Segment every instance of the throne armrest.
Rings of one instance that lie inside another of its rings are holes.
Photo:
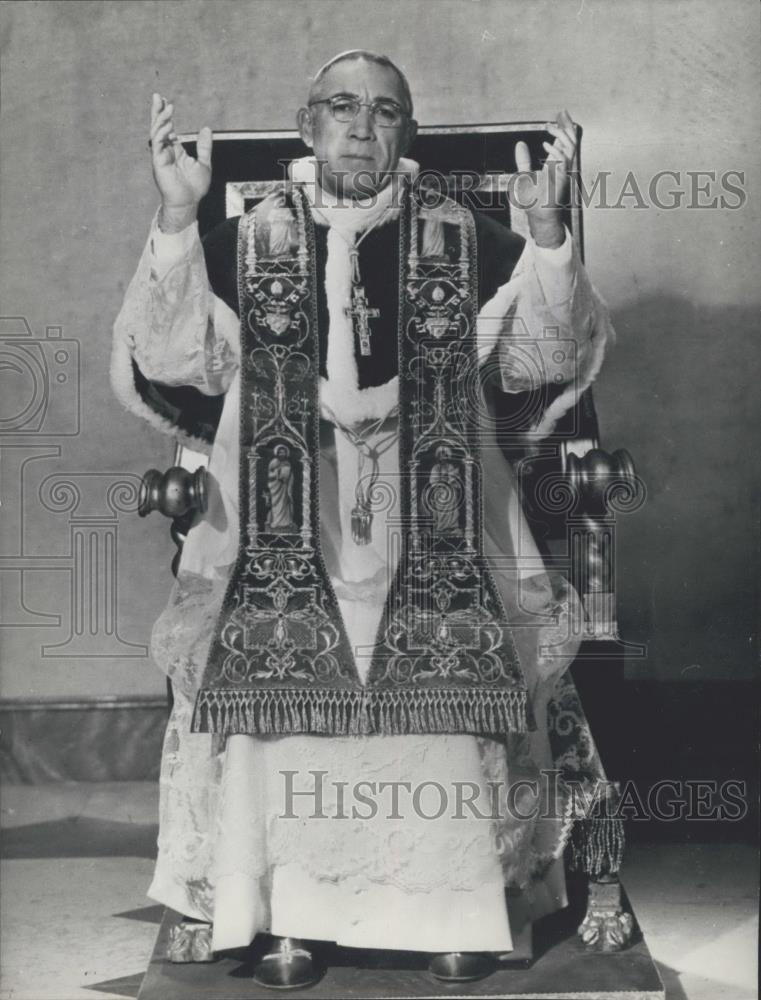
[[[596,640],[618,640],[618,628],[616,611],[615,544],[615,501],[622,497],[634,498],[640,490],[631,454],[623,448],[610,453],[593,446],[580,455],[571,450],[561,450],[563,473],[573,495],[578,498],[574,509],[568,519],[567,531],[571,581],[582,600],[585,612],[585,638]]]
[[[175,464],[163,473],[156,469],[149,469],[143,476],[140,487],[138,506],[139,517],[145,517],[155,510],[172,519],[170,534],[177,548],[171,566],[173,574],[177,574],[184,541],[196,515],[205,513],[208,505],[208,489],[207,456],[179,444],[175,447]]]
[[[585,607],[585,638],[597,640],[618,640],[615,586],[615,513],[635,509],[642,489],[630,454],[622,448],[611,453],[602,449],[591,388],[584,392],[576,405],[563,416],[549,436],[538,439],[530,431],[552,398],[550,388],[545,386],[533,393],[499,395],[496,409],[502,450],[513,464],[525,514],[541,553],[550,564],[561,562]]]

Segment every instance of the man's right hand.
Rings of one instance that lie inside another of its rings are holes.
[[[195,221],[199,202],[208,191],[211,181],[211,156],[213,139],[211,130],[205,127],[200,131],[197,142],[197,160],[187,153],[178,139],[173,122],[173,104],[168,102],[160,95],[154,92],[152,100],[150,137],[151,143],[153,173],[162,201],[159,223],[161,230],[168,233],[179,232]]]

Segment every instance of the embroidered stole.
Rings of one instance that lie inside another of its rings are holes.
[[[319,369],[314,228],[304,191],[297,184],[269,204],[261,203],[239,220],[238,272],[241,325],[240,553],[224,599],[195,707],[192,730],[222,734],[509,733],[527,728],[526,688],[504,607],[483,555],[478,371],[475,322],[478,301],[475,226],[471,213],[447,199],[436,208],[425,208],[414,190],[405,190],[400,217],[399,378],[399,484],[401,521],[398,527],[399,561],[380,624],[366,684],[362,684],[321,550],[319,523]]]

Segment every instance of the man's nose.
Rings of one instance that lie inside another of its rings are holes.
[[[372,140],[374,137],[374,123],[370,108],[366,106],[361,106],[351,123],[350,132],[351,137],[362,140]]]

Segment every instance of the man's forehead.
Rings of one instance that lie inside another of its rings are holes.
[[[355,94],[359,96],[368,96],[373,99],[386,98],[393,100],[402,106],[406,106],[406,97],[403,86],[398,74],[390,67],[362,58],[342,61],[330,67],[315,87],[312,97],[321,98],[327,97],[340,93]]]

